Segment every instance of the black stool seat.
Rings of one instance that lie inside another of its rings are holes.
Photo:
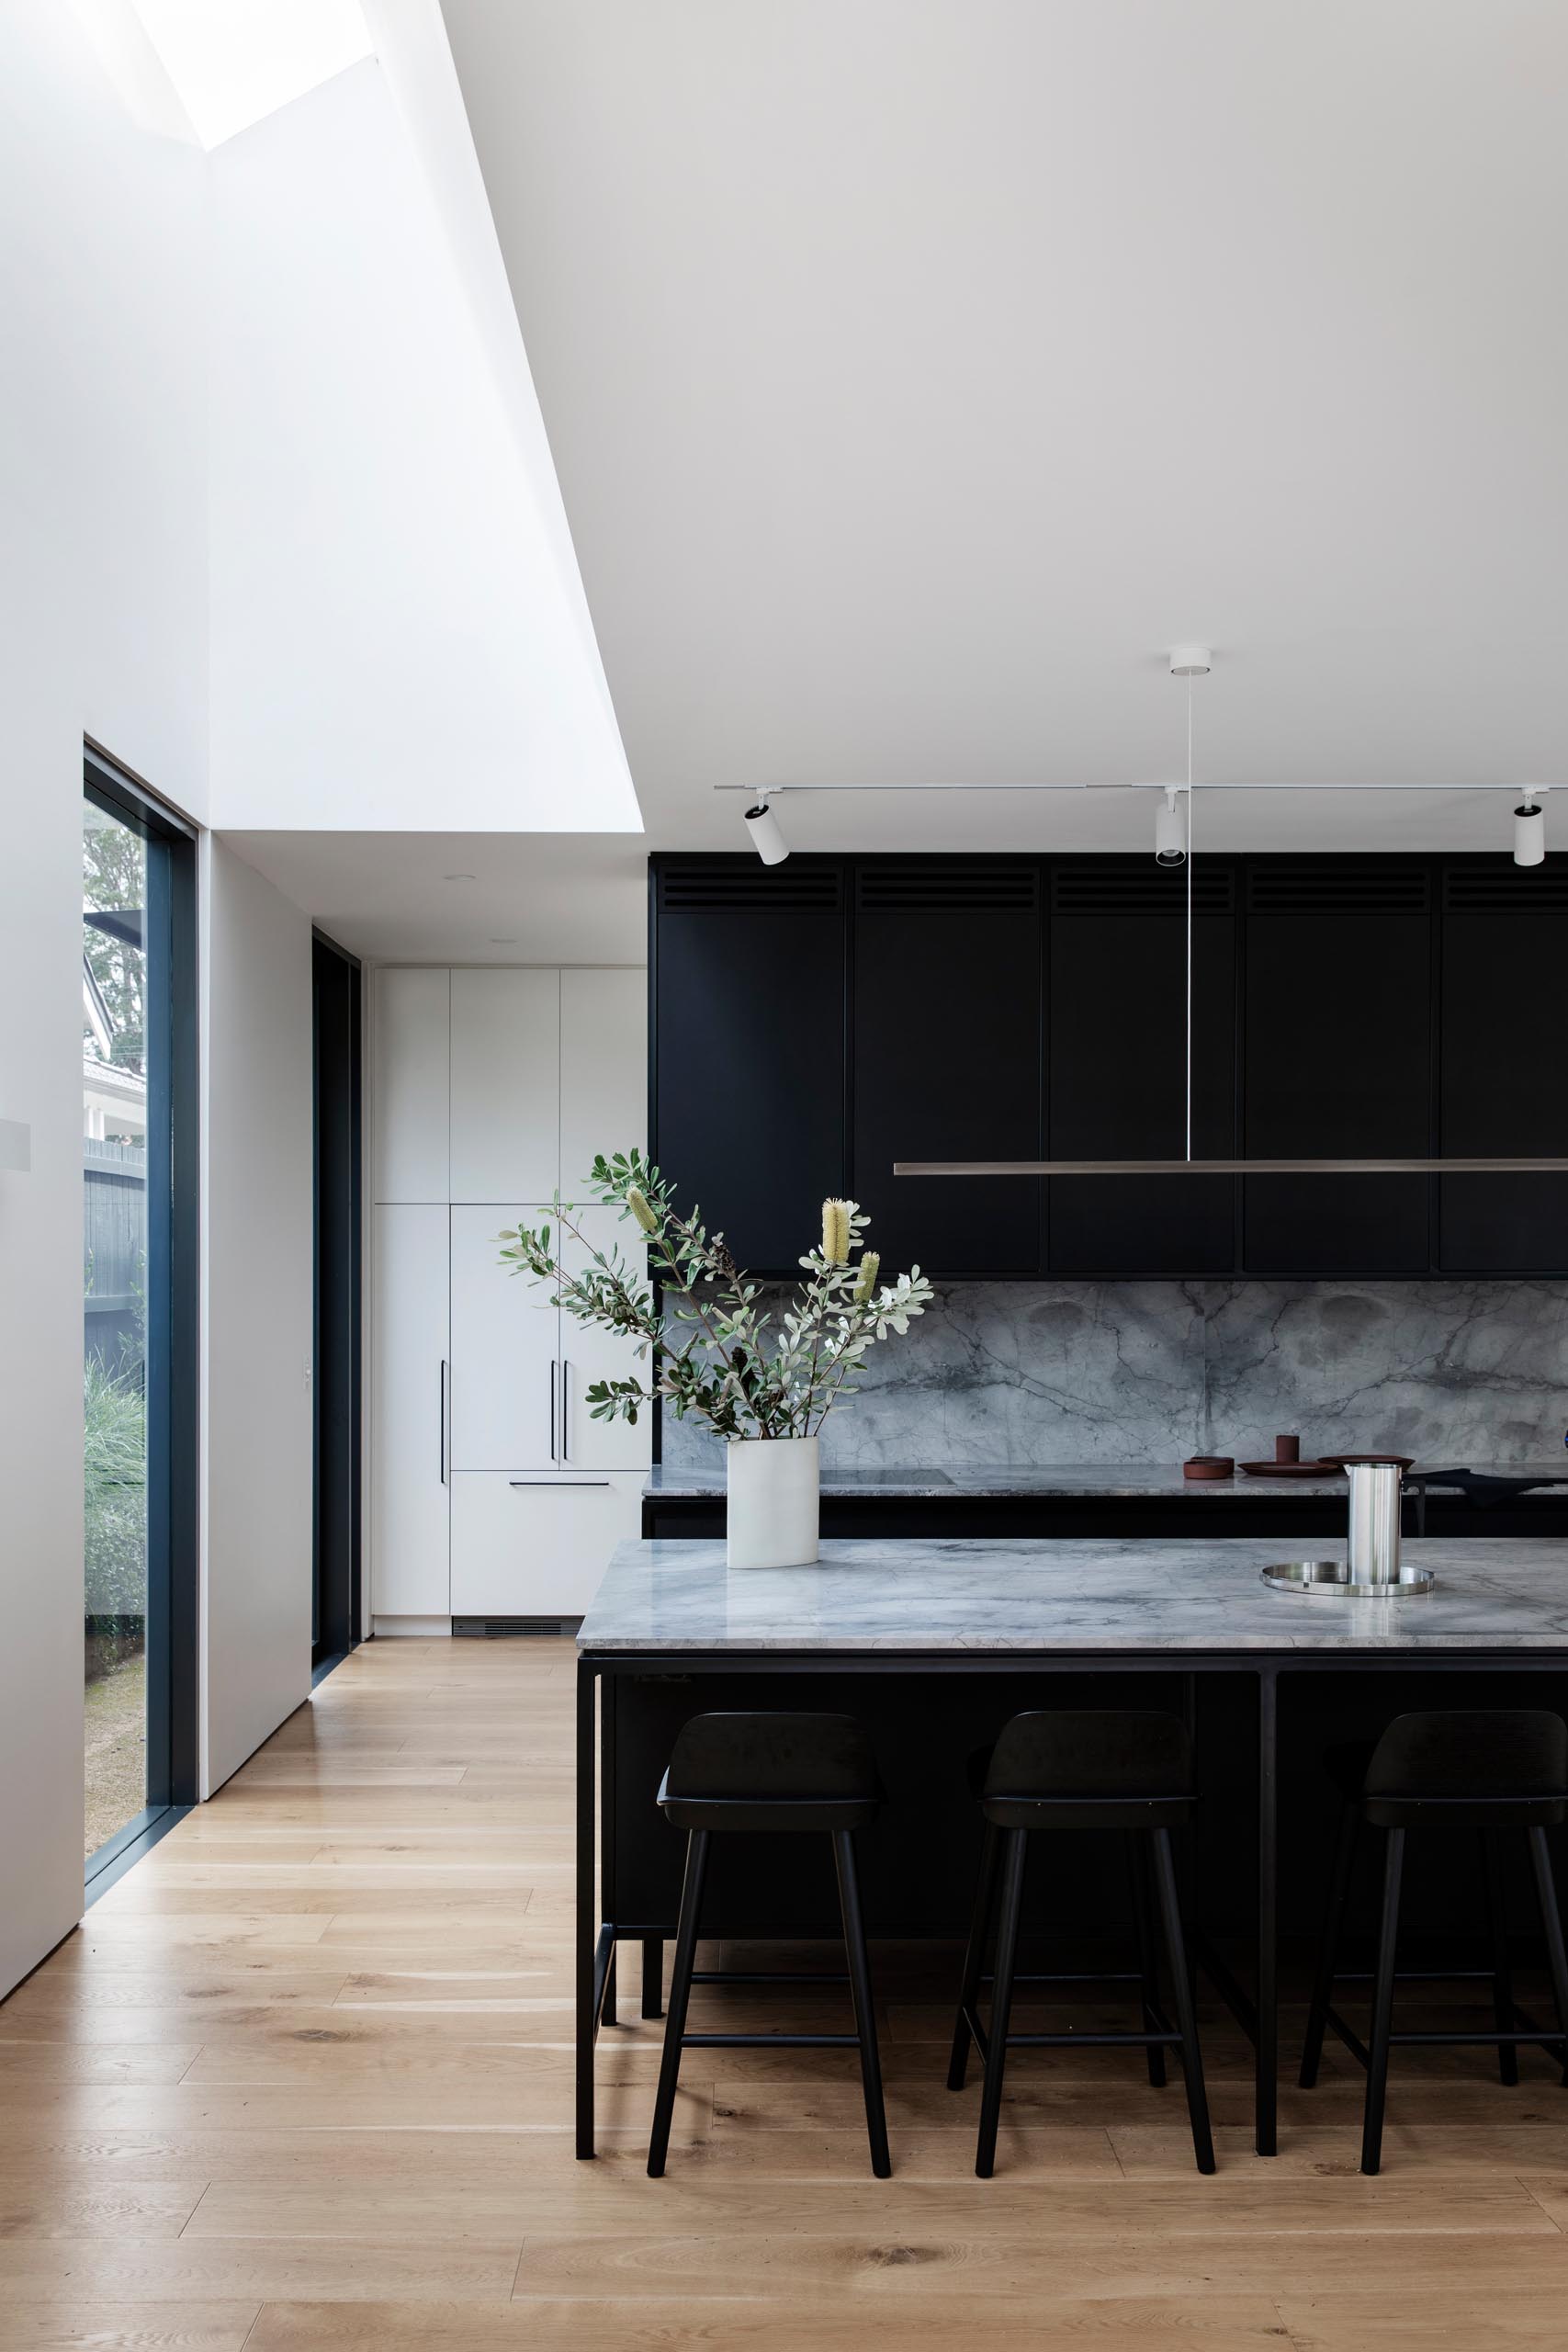
[[[1184,1724],[1172,1714],[1126,1711],[1038,1711],[1017,1715],[1008,1723],[987,1760],[978,1791],[983,1817],[997,1828],[1120,1828],[1134,1830],[1174,1826],[1189,1818],[1196,1792],[1190,1745]]]
[[[814,1713],[713,1713],[693,1719],[680,1732],[657,1799],[671,1824],[681,1828],[757,1832],[845,1831],[870,1826],[884,1798],[872,1750],[861,1725],[852,1716]]]
[[[979,1881],[961,1983],[948,2078],[950,2089],[963,2089],[971,2045],[986,2063],[976,2169],[985,2178],[993,2169],[1009,2047],[1129,2046],[1145,2051],[1151,2086],[1164,2085],[1166,2050],[1176,2049],[1183,2066],[1196,2161],[1202,2173],[1215,2169],[1194,2008],[1182,1931],[1169,1831],[1190,1816],[1196,1792],[1190,1742],[1180,1719],[1150,1712],[1036,1712],[1011,1718],[994,1745],[969,1757],[970,1787],[985,1824]],[[1116,1829],[1125,1836],[1139,1968],[1127,1973],[1021,1974],[1016,1966],[1029,1843],[1032,1832]],[[1033,2033],[1010,2030],[1011,2004],[1017,1986],[1089,1983],[1137,1984],[1143,2024],[1137,2030]],[[1174,2025],[1162,2007],[1147,1873],[1151,1864],[1177,2012]],[[978,2014],[989,1922],[1000,1885],[989,2026]]]
[[[1380,2169],[1387,2075],[1392,2048],[1407,2044],[1495,2044],[1503,2084],[1517,2085],[1518,2045],[1539,2041],[1563,2058],[1568,2083],[1568,1962],[1545,1832],[1562,1822],[1568,1807],[1568,1726],[1555,1713],[1533,1710],[1450,1710],[1412,1713],[1395,1719],[1374,1746],[1348,1742],[1331,1748],[1324,1759],[1344,1799],[1323,1940],[1298,2079],[1303,2089],[1315,2085],[1325,2032],[1331,2029],[1368,2072],[1360,2169],[1373,2175]],[[1489,1969],[1398,1970],[1396,1949],[1405,1834],[1434,1827],[1480,1832],[1483,1917],[1493,1954]],[[1382,1912],[1369,2041],[1363,2042],[1333,2006],[1335,1984],[1350,1973],[1338,1966],[1338,1948],[1361,1827],[1386,1832]],[[1499,1837],[1505,1832],[1526,1834],[1557,2009],[1555,2035],[1529,2018],[1513,1999]],[[1492,1983],[1494,2022],[1491,2032],[1394,2032],[1392,2024],[1396,1984],[1416,1975],[1428,1982],[1476,1976]]]
[[[1474,1711],[1414,1713],[1396,1719],[1380,1739],[1367,1768],[1364,1790],[1366,1820],[1374,1826],[1388,1828],[1417,1826],[1438,1815],[1451,1826],[1560,1826],[1568,1797],[1568,1724],[1549,1711]]]
[[[737,1713],[706,1714],[689,1721],[679,1734],[657,1798],[671,1825],[689,1833],[665,2035],[648,2163],[650,2177],[664,2172],[682,2048],[688,2046],[845,2047],[859,2051],[873,2172],[881,2178],[891,2173],[868,1954],[860,1902],[853,1833],[874,1820],[884,1797],[869,1741],[856,1719],[841,1714]],[[843,1982],[844,1975],[696,1969],[695,1962],[709,1847],[714,1835],[814,1832],[827,1833],[832,1845],[855,2027],[854,2033],[687,2033],[686,2020],[693,1984]]]

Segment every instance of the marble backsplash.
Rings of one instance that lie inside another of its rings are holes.
[[[1266,1457],[1277,1431],[1300,1431],[1303,1453],[1370,1450],[1405,1453],[1429,1464],[1543,1460],[1561,1454],[1568,1419],[1568,1282],[1214,1282],[979,1283],[948,1285],[908,1334],[871,1351],[853,1401],[832,1413],[823,1432],[824,1466],[846,1469],[1176,1462],[1197,1451]],[[664,1415],[663,1461],[682,1468],[717,1464],[723,1448],[704,1428]]]

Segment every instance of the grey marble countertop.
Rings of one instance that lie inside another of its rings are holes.
[[[1551,1539],[1425,1539],[1405,1544],[1405,1559],[1437,1570],[1438,1589],[1423,1599],[1350,1604],[1276,1592],[1260,1582],[1260,1569],[1282,1556],[1280,1539],[1218,1537],[1207,1540],[974,1541],[935,1538],[913,1540],[853,1539],[824,1543],[817,1566],[729,1572],[722,1542],[628,1541],[617,1548],[579,1634],[579,1648],[600,1653],[815,1652],[1325,1651],[1568,1648],[1568,1545]]]
[[[1047,1468],[997,1466],[947,1471],[917,1468],[824,1471],[820,1491],[831,1498],[874,1493],[898,1498],[1031,1496],[1126,1498],[1186,1496],[1213,1500],[1228,1497],[1346,1497],[1346,1482],[1339,1473],[1318,1478],[1275,1478],[1237,1476],[1224,1481],[1186,1480],[1180,1464],[1065,1465]],[[642,1489],[649,1498],[689,1498],[723,1495],[724,1471],[655,1465]],[[1472,1463],[1468,1467],[1508,1478],[1568,1476],[1567,1452],[1559,1461],[1510,1464]]]

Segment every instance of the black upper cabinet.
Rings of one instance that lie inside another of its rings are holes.
[[[1186,1153],[1187,881],[1183,869],[1162,869],[1150,858],[1063,859],[1055,863],[1050,936],[1049,1157],[1055,1159],[1179,1159]],[[1053,1272],[1069,1274],[1181,1274],[1230,1272],[1235,1265],[1235,1179],[1117,1176],[1050,1180],[1048,1262]],[[1231,1158],[1235,1151],[1235,874],[1222,861],[1201,861],[1193,872],[1193,1156]]]
[[[818,1237],[820,1200],[844,1190],[846,886],[839,861],[797,856],[773,869],[748,856],[656,860],[649,978],[653,1004],[649,1152],[677,1188],[677,1205],[700,1208],[710,1229],[722,1229],[738,1261],[757,1272],[790,1273]]]
[[[1042,1157],[1042,930],[1040,873],[1029,860],[920,857],[858,863],[853,943],[852,1191],[872,1219],[868,1238],[892,1272],[918,1262],[927,1272],[992,1275],[1037,1272],[1041,1262],[1039,1179],[894,1178],[893,1163],[899,1159],[1032,1159]]]
[[[1268,857],[1248,861],[1244,949],[1244,1134],[1246,1156],[1254,1158],[1427,1156],[1433,1148],[1431,876],[1422,859]],[[1428,1181],[1423,1176],[1283,1176],[1244,1179],[1242,1265],[1247,1272],[1423,1274],[1429,1268]]]
[[[1187,877],[1142,857],[795,857],[771,870],[750,856],[659,854],[652,861],[650,1146],[687,1207],[694,1202],[758,1274],[795,1275],[827,1193],[858,1197],[889,1272],[917,1262],[936,1276],[1382,1276],[1568,1272],[1568,1176],[1292,1176],[1232,1178],[894,1179],[896,1159],[1179,1158],[1185,1144]],[[1201,856],[1193,868],[1193,1154],[1214,1158],[1568,1157],[1568,1095],[1556,1029],[1568,950],[1568,857],[1517,870],[1506,856]]]
[[[1568,1087],[1560,1030],[1564,978],[1568,974],[1568,861],[1524,870],[1503,857],[1456,862],[1446,872],[1441,941],[1440,1136],[1443,1156],[1568,1156]],[[1446,1177],[1439,1181],[1438,1264],[1444,1272],[1517,1272],[1562,1271],[1568,1263],[1568,1177],[1508,1174]]]

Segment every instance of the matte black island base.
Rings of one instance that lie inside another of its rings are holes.
[[[1224,1887],[1244,1874],[1253,1987],[1250,1997],[1205,1939],[1199,1957],[1254,2043],[1256,2150],[1276,2153],[1280,1824],[1281,1702],[1305,1722],[1314,1695],[1330,1702],[1329,1677],[1353,1677],[1331,1694],[1337,1724],[1358,1696],[1386,1717],[1419,1702],[1418,1679],[1468,1676],[1495,1694],[1542,1675],[1568,1675],[1568,1605],[1559,1543],[1500,1539],[1429,1540],[1407,1545],[1406,1557],[1437,1572],[1437,1589],[1418,1604],[1377,1601],[1326,1610],[1265,1588],[1261,1573],[1279,1549],[1267,1539],[1062,1542],[829,1542],[816,1568],[728,1573],[719,1543],[626,1543],[618,1549],[579,1636],[577,1731],[576,2154],[594,2154],[594,2049],[601,2026],[614,2024],[617,1945],[643,1946],[643,2014],[658,2015],[662,1942],[674,1933],[681,1847],[653,1800],[674,1732],[691,1714],[728,1707],[839,1706],[868,1723],[891,1796],[863,1863],[871,1935],[961,1938],[972,1893],[976,1846],[964,1758],[1020,1706],[1087,1702],[1082,1678],[1098,1678],[1095,1703],[1161,1705],[1184,1713],[1198,1736],[1201,1782]],[[715,1883],[704,1930],[717,1937],[832,1933],[830,1889],[780,1874],[773,1856],[764,1879],[741,1864]]]

